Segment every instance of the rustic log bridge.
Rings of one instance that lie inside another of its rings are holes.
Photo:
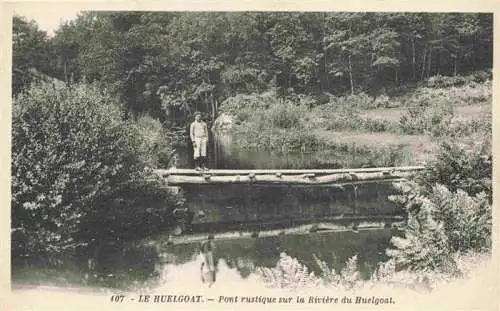
[[[379,181],[391,181],[404,179],[415,172],[425,168],[421,166],[413,166],[409,167],[391,167],[371,168],[349,169],[331,169],[277,170],[213,170],[202,172],[190,169],[178,169],[162,170],[160,169],[153,171],[158,175],[164,178],[168,185],[176,186],[186,184],[243,184],[247,183],[254,184],[285,185],[331,185],[374,182]]]

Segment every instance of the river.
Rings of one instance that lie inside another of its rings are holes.
[[[170,282],[175,275],[199,275],[199,258],[200,242],[209,232],[215,234],[215,259],[220,275],[230,275],[243,280],[256,271],[256,267],[275,267],[283,252],[296,258],[311,271],[322,274],[314,256],[324,261],[337,271],[341,270],[350,257],[357,255],[362,278],[368,279],[379,263],[387,259],[385,251],[390,245],[391,237],[401,231],[387,226],[387,220],[401,213],[400,209],[386,199],[393,192],[390,185],[357,189],[344,188],[306,189],[252,189],[251,200],[248,200],[248,188],[239,189],[233,188],[216,189],[202,186],[186,189],[187,207],[196,211],[194,231],[172,238],[171,232],[166,232],[137,241],[102,241],[91,256],[78,256],[68,257],[55,268],[43,261],[18,262],[13,265],[12,278],[14,286],[41,285],[73,286],[121,289],[135,289],[145,287],[157,287]],[[210,167],[215,168],[307,168],[340,167],[338,159],[321,152],[306,154],[289,154],[253,151],[249,152],[235,146],[227,141],[217,141],[209,147]],[[179,148],[178,167],[190,167],[189,150]],[[314,232],[310,227],[299,226],[322,223]],[[358,216],[365,216],[365,221],[356,220]],[[293,204],[283,198],[292,198]],[[347,219],[347,223],[342,223],[342,219]],[[200,212],[203,217],[196,218]]]

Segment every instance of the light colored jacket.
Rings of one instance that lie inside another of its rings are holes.
[[[190,137],[192,141],[195,141],[195,137],[196,138],[208,137],[208,130],[207,125],[204,121],[200,121],[200,122],[195,121],[191,123],[190,130]]]

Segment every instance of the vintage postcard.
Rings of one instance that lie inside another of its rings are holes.
[[[372,1],[334,4],[326,1],[249,3],[245,2],[64,2],[34,1],[1,3],[3,104],[1,116],[4,150],[2,160],[4,221],[1,310],[77,310],[310,310],[319,309],[388,310],[498,310],[499,304],[495,169],[498,125],[494,118],[498,74],[495,35],[498,29],[498,5],[491,1],[430,2]]]

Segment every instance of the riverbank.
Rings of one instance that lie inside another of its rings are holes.
[[[246,149],[304,153],[328,150],[338,152],[341,159],[355,156],[359,159],[351,164],[358,166],[411,165],[432,161],[441,142],[450,141],[466,144],[491,139],[491,105],[492,101],[491,80],[476,81],[474,74],[462,78],[467,83],[454,85],[451,77],[432,77],[413,88],[402,86],[398,90],[376,95],[359,94],[339,97],[330,95],[327,103],[316,104],[311,97],[291,95],[286,97],[278,97],[276,93],[270,92],[255,95],[240,95],[230,98],[223,102],[220,108],[222,115],[215,123],[215,130],[232,133],[234,143]],[[436,83],[436,79],[451,80],[451,83]],[[346,166],[350,163],[339,163]]]

